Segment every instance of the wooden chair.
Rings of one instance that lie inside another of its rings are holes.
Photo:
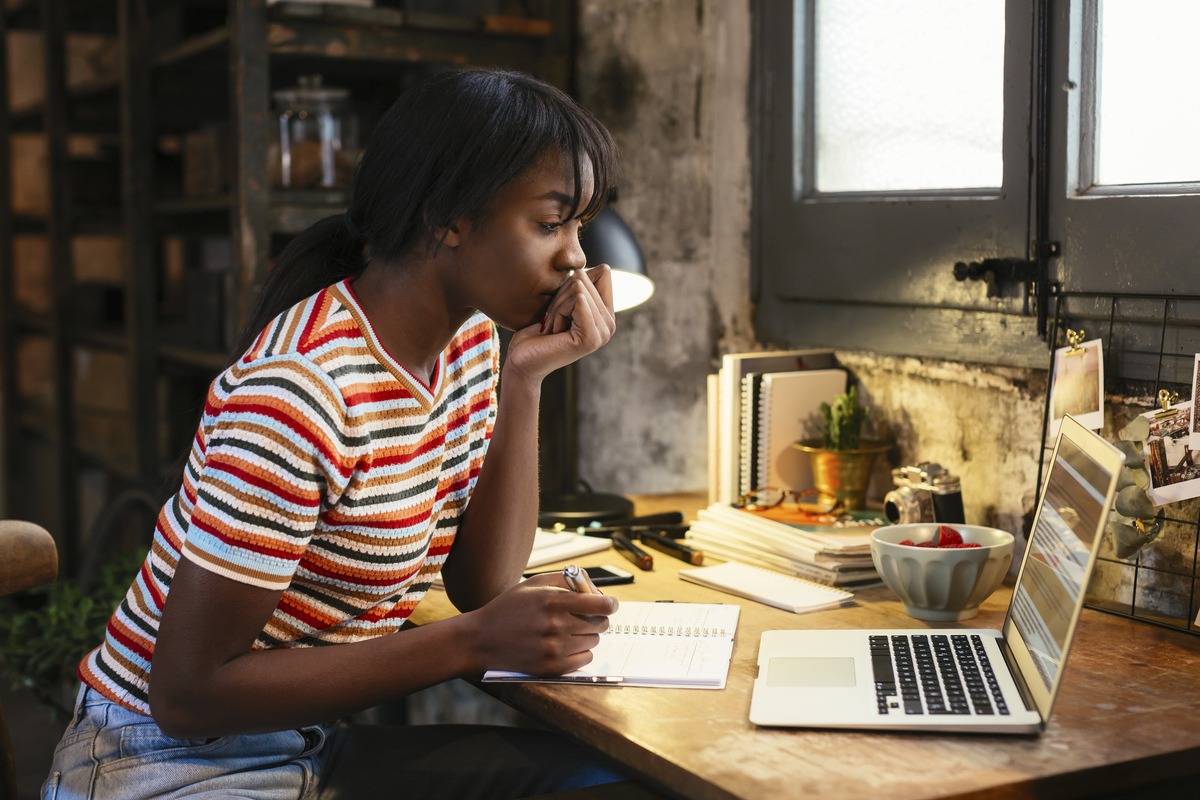
[[[32,588],[53,582],[57,574],[57,553],[54,541],[47,531],[35,524],[18,521],[0,521],[0,596]],[[0,706],[0,800],[17,800],[15,766],[7,723]]]

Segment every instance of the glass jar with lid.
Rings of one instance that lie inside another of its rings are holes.
[[[272,158],[273,184],[285,188],[345,188],[350,185],[356,160],[359,154],[357,118],[349,108],[349,89],[324,86],[321,75],[300,76],[296,87],[277,90],[272,93],[278,115],[278,158]]]

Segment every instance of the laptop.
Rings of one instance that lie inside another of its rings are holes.
[[[749,719],[756,725],[825,728],[946,731],[978,733],[1037,733],[1044,729],[1062,680],[1063,669],[1081,614],[1085,592],[1101,542],[1124,458],[1120,451],[1069,417],[1064,417],[1030,537],[1002,629],[823,630],[781,630],[762,633]]]

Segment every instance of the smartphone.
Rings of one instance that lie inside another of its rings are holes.
[[[604,565],[596,567],[587,567],[583,569],[588,575],[594,585],[600,586],[632,583],[634,579],[633,573],[612,565]],[[547,570],[543,571],[529,572],[524,573],[523,577],[528,578],[535,575],[555,573],[562,570]]]

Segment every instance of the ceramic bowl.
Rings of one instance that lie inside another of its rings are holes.
[[[976,616],[981,602],[993,593],[1008,572],[1014,549],[1014,537],[1009,533],[989,527],[957,524],[950,526],[961,534],[964,543],[978,543],[982,547],[957,549],[943,548],[923,548],[898,544],[906,539],[918,543],[932,540],[938,525],[933,523],[914,523],[877,528],[871,535],[871,554],[875,566],[885,584],[899,596],[908,615],[917,619],[933,621],[967,620]]]

